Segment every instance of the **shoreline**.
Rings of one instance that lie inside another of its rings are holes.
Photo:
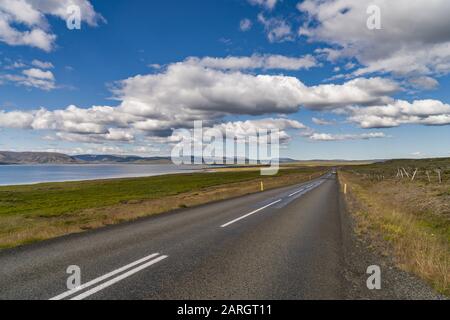
[[[180,169],[166,172],[145,173],[113,174],[109,176],[103,176],[88,178],[82,178],[54,180],[44,180],[13,183],[0,183],[0,187],[32,186],[43,184],[49,184],[53,183],[55,184],[75,182],[109,181],[114,180],[140,178],[146,178],[160,176],[180,174],[191,173],[200,173],[207,172],[207,168],[203,166],[199,167],[187,166],[177,166]],[[9,168],[14,167],[54,167],[64,166],[71,167],[75,166],[84,167],[114,167],[137,166],[166,166],[166,164],[85,164],[81,165],[75,164],[35,164],[27,164],[19,165],[4,165]],[[167,166],[176,166],[171,164],[167,164]]]

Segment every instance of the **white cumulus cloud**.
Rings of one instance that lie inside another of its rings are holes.
[[[450,125],[450,105],[437,100],[418,100],[411,102],[400,100],[394,102],[386,105],[365,107],[351,107],[347,108],[350,121],[356,123],[363,128],[382,128],[397,127],[404,124],[417,124],[433,126],[446,125]]]
[[[13,46],[25,45],[38,48],[48,52],[52,50],[57,36],[51,32],[46,16],[53,16],[64,20],[68,18],[69,14],[67,8],[72,5],[79,6],[81,13],[81,17],[89,26],[96,26],[99,21],[104,20],[94,9],[91,3],[87,0],[0,0],[0,41]]]
[[[180,128],[191,129],[195,120],[202,120],[207,127],[219,126],[229,116],[255,116],[297,113],[302,107],[322,111],[334,111],[339,110],[346,113],[354,123],[359,111],[372,110],[372,106],[381,106],[396,103],[390,96],[399,90],[398,84],[392,80],[381,78],[359,78],[340,84],[325,84],[309,86],[294,77],[279,75],[255,74],[245,73],[241,69],[250,68],[256,60],[258,66],[298,67],[295,62],[287,59],[295,65],[283,65],[287,61],[277,60],[276,65],[271,59],[275,56],[258,56],[256,57],[241,57],[230,64],[231,59],[193,58],[180,62],[171,64],[155,73],[134,76],[118,82],[113,90],[114,97],[118,101],[116,106],[93,106],[89,108],[70,106],[64,109],[49,110],[45,108],[32,111],[22,111],[0,112],[0,127],[8,127],[38,130],[51,130],[57,132],[59,138],[74,141],[133,141],[140,136],[165,139],[172,136],[173,131]],[[288,127],[306,130],[301,124],[287,119],[279,119],[275,121],[258,120],[233,124],[237,130],[246,126],[264,126],[268,128],[275,126],[282,130]],[[27,69],[22,76],[42,81],[53,81],[53,76],[49,70]],[[443,113],[436,113],[437,117]]]
[[[269,41],[273,43],[277,42],[294,41],[294,36],[291,25],[287,21],[282,18],[276,17],[266,18],[262,13],[258,15],[258,21],[263,25]]]
[[[309,139],[315,141],[335,141],[358,140],[365,140],[385,138],[388,137],[384,134],[386,133],[378,132],[373,132],[373,133],[351,134],[338,134],[318,133],[314,133],[309,136]]]
[[[448,16],[450,9],[450,2],[446,0],[435,0],[431,1],[417,0],[397,0],[393,1],[375,0],[341,0],[319,1],[306,0],[298,4],[298,9],[310,18],[300,30],[300,34],[305,36],[312,41],[326,42],[331,46],[326,49],[330,60],[336,60],[340,58],[356,58],[362,66],[353,73],[358,76],[376,72],[394,73],[398,75],[419,75],[446,74],[450,72],[450,20]],[[369,17],[367,10],[370,4],[380,7],[381,29],[370,30],[367,26],[367,21]]]
[[[48,70],[43,70],[36,68],[24,69],[20,74],[10,74],[0,75],[0,79],[5,81],[32,88],[37,88],[42,90],[49,91],[56,88],[55,78],[52,72]]]

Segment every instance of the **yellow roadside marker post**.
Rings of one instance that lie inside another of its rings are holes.
[[[347,184],[345,184],[344,187],[344,194],[347,194]]]
[[[262,180],[261,182],[261,192],[265,191],[264,190],[264,184]]]

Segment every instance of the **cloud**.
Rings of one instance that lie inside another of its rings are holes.
[[[376,72],[393,73],[400,75],[421,75],[446,74],[450,72],[450,21],[447,16],[450,11],[450,2],[446,0],[423,1],[419,0],[398,0],[394,1],[374,0],[343,0],[321,1],[306,0],[298,5],[298,9],[308,17],[308,22],[300,28],[299,34],[305,36],[311,41],[326,42],[332,47],[326,48],[329,60],[334,61],[341,58],[351,58],[355,57],[362,66],[352,74],[360,76]],[[370,4],[380,7],[382,30],[370,30],[367,26],[368,15],[366,10]]]
[[[420,157],[424,155],[422,152],[418,151],[419,152],[414,152],[410,154],[415,157]]]
[[[137,121],[134,125],[142,130],[169,130],[174,127],[188,127],[195,120],[203,120],[214,121],[229,115],[258,115],[282,113],[287,114],[297,112],[301,106],[316,109],[331,109],[349,105],[368,105],[391,101],[387,96],[399,88],[394,82],[380,78],[362,79],[356,79],[340,85],[321,85],[308,87],[296,78],[285,76],[259,75],[248,74],[237,71],[227,71],[207,68],[190,62],[172,64],[162,73],[146,75],[140,75],[121,81],[115,92],[116,98],[121,101],[119,108],[121,112],[139,117],[145,118],[145,121]]]
[[[259,130],[279,130],[282,136],[286,136],[288,135],[284,132],[291,129],[294,130],[306,129],[306,126],[299,122],[295,120],[280,118],[275,119],[273,118],[265,118],[267,119],[254,120],[240,121],[221,123],[213,126],[212,129],[218,129],[223,133],[227,132],[231,132],[236,137],[245,137],[249,135],[252,135]]]
[[[278,1],[279,0],[248,0],[249,3],[253,5],[257,5],[261,6],[266,9],[270,10],[274,9]]]
[[[36,68],[31,68],[33,69],[28,69],[23,71],[23,74],[30,78],[42,79],[47,80],[54,80],[54,77],[52,72],[48,71],[44,71]]]
[[[344,83],[340,85],[336,84],[325,84],[309,87],[304,90],[301,104],[308,108],[318,110],[330,110],[349,105],[371,105],[376,104],[382,101],[387,102],[393,100],[388,96],[400,90],[398,84],[392,80],[376,77],[374,78],[358,78]]]
[[[250,138],[254,138],[258,132],[260,137],[269,136],[272,140],[276,137],[280,144],[286,144],[291,141],[291,137],[287,132],[287,130],[298,130],[307,128],[301,123],[294,120],[278,118],[279,119],[270,118],[266,118],[268,119],[253,120],[229,122],[218,124],[212,127],[212,129],[217,129],[221,131],[225,137],[226,132],[239,140],[244,140]]]
[[[109,131],[108,127],[112,127],[125,128],[134,118],[128,115],[120,113],[117,108],[105,106],[96,106],[86,109],[79,108],[72,105],[65,109],[53,110],[49,110],[42,108],[38,110],[28,111],[24,111],[0,112],[0,127],[9,127],[40,130],[53,130],[81,134],[107,134]]]
[[[34,115],[31,113],[19,111],[12,111],[10,112],[0,111],[0,128],[29,128],[31,124],[33,121]]]
[[[16,111],[8,112],[0,111],[0,127],[39,130],[49,130],[56,131],[56,135],[57,139],[73,142],[96,143],[100,143],[104,141],[129,142],[135,140],[134,129],[129,126],[134,118],[122,113],[116,108],[105,106],[95,106],[88,109],[82,109],[72,105],[65,109],[51,111],[43,108],[38,110],[30,111]]]
[[[237,116],[241,115],[254,116],[295,113],[302,107],[318,110],[335,110],[351,105],[369,106],[385,104],[394,101],[388,96],[398,90],[398,85],[391,80],[379,78],[356,79],[340,84],[326,84],[314,86],[307,86],[295,77],[276,75],[262,75],[245,73],[239,70],[226,70],[206,67],[201,65],[202,59],[197,58],[195,64],[193,59],[171,64],[157,73],[136,76],[117,82],[113,90],[114,97],[118,102],[117,106],[94,106],[90,108],[80,108],[72,105],[64,109],[49,110],[44,108],[32,111],[0,112],[0,127],[9,127],[39,130],[51,130],[60,133],[59,137],[70,140],[81,139],[88,141],[111,140],[130,140],[139,135],[166,138],[172,135],[173,130],[180,128],[192,128],[194,120],[202,120],[206,126],[211,127],[221,123],[227,116]],[[27,77],[43,81],[52,81],[50,70],[27,69]],[[264,64],[271,65],[275,64],[264,55]],[[124,129],[129,135],[120,134]],[[282,125],[278,120],[277,125]]]
[[[348,120],[357,124],[363,128],[384,128],[397,127],[404,124],[418,124],[432,126],[450,125],[450,105],[444,103],[436,100],[416,100],[411,103],[403,100],[398,100],[394,102],[383,106],[374,106],[362,108],[360,107],[350,107],[345,110],[349,115]]]
[[[36,68],[22,70],[21,74],[8,74],[0,76],[0,79],[20,85],[28,87],[37,88],[43,90],[48,91],[52,90],[56,88],[54,76],[52,72],[48,70],[46,71]]]
[[[145,122],[135,123],[140,128],[168,130],[173,127],[188,126],[195,120],[215,120],[231,114],[252,115],[260,115],[272,113],[291,113],[297,111],[301,103],[299,95],[303,85],[295,78],[280,76],[254,75],[244,73],[237,71],[226,71],[207,68],[191,63],[177,63],[169,66],[163,73],[137,76],[121,81],[118,88],[115,92],[117,97],[121,102],[120,109],[129,114],[146,118]]]
[[[422,77],[417,77],[409,79],[410,84],[415,88],[417,89],[426,90],[431,90],[435,89],[439,87],[439,83],[436,79],[426,76],[420,76]]]
[[[53,69],[54,67],[52,63],[50,62],[43,61],[37,60],[36,59],[32,61],[32,65],[38,68],[43,69]]]
[[[158,70],[162,68],[163,67],[159,64],[153,63],[155,64],[149,64],[148,67],[155,70]]]
[[[9,58],[4,60],[8,63],[4,68],[9,73],[0,74],[0,81],[3,83],[14,83],[21,86],[32,88],[36,88],[47,91],[55,89],[56,87],[54,74],[49,69],[53,69],[54,67],[52,63],[35,59],[30,63],[21,61],[21,60],[12,62]]]
[[[257,136],[260,139],[267,139],[268,143],[276,140],[282,145],[288,144],[292,139],[288,132],[294,130],[301,130],[307,127],[298,121],[280,118],[266,118],[266,119],[239,121],[221,123],[208,127],[203,127],[203,131],[204,141],[196,140],[197,138],[194,134],[192,129],[188,131],[184,130],[175,130],[172,135],[166,138],[160,138],[156,140],[160,143],[171,144],[171,145],[185,143],[189,146],[198,143],[208,144],[210,142],[214,144],[221,149],[224,141],[230,141],[235,140],[239,143],[245,143],[250,140],[256,142]],[[222,138],[218,142],[214,139],[208,140],[208,137],[218,137]]]
[[[58,139],[71,142],[96,143],[98,144],[106,141],[119,142],[133,142],[135,138],[134,134],[130,130],[122,129],[110,128],[107,133],[95,134],[86,134],[76,133],[58,132],[56,135]]]
[[[374,133],[352,134],[338,134],[318,133],[314,133],[309,136],[309,139],[315,141],[335,141],[358,140],[363,140],[376,139],[385,138],[387,137],[384,133],[380,132],[374,132]]]
[[[4,16],[0,15],[0,41],[1,41],[13,46],[24,45],[38,48],[48,52],[52,50],[53,44],[56,38],[56,35],[49,34],[40,29],[34,29],[30,31],[25,31],[21,32],[13,28],[9,24],[10,22],[4,20]]]
[[[315,58],[311,55],[308,55],[300,57],[291,57],[280,55],[263,55],[254,54],[254,55],[245,57],[229,56],[224,58],[208,57],[201,58],[201,59],[193,57],[186,60],[186,63],[189,63],[209,68],[227,70],[242,70],[259,69],[268,70],[272,69],[289,70],[294,70],[309,69],[319,65]]]
[[[314,124],[323,126],[334,125],[335,123],[335,121],[330,121],[322,119],[317,118],[313,117],[315,118],[312,118],[312,120]]]
[[[265,18],[262,13],[258,15],[258,20],[264,27],[268,40],[272,43],[278,42],[293,41],[294,39],[294,35],[291,28],[290,24],[281,18]]]
[[[43,14],[55,16],[64,20],[70,17],[71,13],[68,12],[67,8],[72,5],[80,6],[82,20],[90,26],[98,26],[98,23],[106,21],[103,16],[96,12],[93,6],[89,0],[57,0],[59,1],[51,0],[22,0],[28,2],[32,4],[33,8]]]
[[[246,18],[246,19],[241,20],[240,23],[240,30],[244,32],[249,31],[252,27],[252,22],[251,20]]]
[[[11,63],[10,63],[4,67],[5,70],[9,70],[20,69],[27,67],[27,65],[21,61],[15,61]],[[10,62],[9,60],[8,62]]]
[[[25,45],[41,49],[48,52],[53,49],[56,36],[51,31],[46,16],[53,16],[65,20],[70,16],[66,9],[71,5],[79,5],[82,19],[90,26],[96,26],[99,21],[104,21],[103,17],[96,12],[91,4],[88,0],[61,0],[57,1],[53,0],[0,0],[0,41],[13,46]]]

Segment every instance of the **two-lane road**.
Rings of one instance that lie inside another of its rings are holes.
[[[0,253],[0,299],[277,299],[336,299],[344,297],[343,256],[340,215],[338,201],[338,184],[335,176],[330,174],[322,178],[303,184],[260,193],[148,218],[133,222],[76,235],[69,236]],[[67,268],[72,265],[80,267],[82,286],[73,290],[67,290]]]

